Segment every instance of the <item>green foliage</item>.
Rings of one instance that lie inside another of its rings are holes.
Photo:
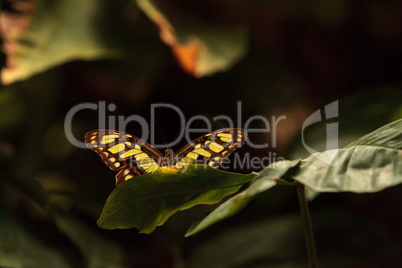
[[[83,2],[75,0],[65,0],[54,3],[44,0],[31,4],[26,5],[36,12],[27,12],[27,8],[20,11],[16,17],[5,13],[7,29],[6,40],[8,44],[5,51],[8,58],[7,64],[1,74],[2,84],[9,84],[26,79],[32,76],[70,61],[77,60],[114,59],[134,56],[138,58],[142,53],[138,51],[132,51],[132,46],[138,45],[122,38],[116,32],[116,28],[121,32],[127,31],[127,25],[123,22],[117,20],[127,8],[132,12],[139,12],[135,6],[121,3],[109,3],[97,0],[91,0]],[[177,12],[177,8],[162,8],[163,12],[159,11],[161,3],[154,1],[143,0],[136,3],[160,28],[162,40],[170,47],[185,71],[197,77],[214,74],[216,72],[225,70],[231,67],[246,53],[246,35],[244,27],[220,26],[203,21],[192,15],[181,16],[186,12]],[[132,39],[138,38],[135,32],[130,32]],[[155,48],[150,54],[158,53]]]
[[[9,26],[7,36],[9,45],[6,52],[10,66],[2,70],[1,76],[3,84],[10,84],[17,81],[26,79],[34,75],[69,61],[79,59],[90,60],[107,57],[117,57],[117,51],[111,47],[110,42],[106,41],[105,32],[100,30],[99,25],[103,8],[107,6],[101,1],[95,0],[85,1],[67,0],[52,2],[42,0],[36,2],[34,6],[29,7],[35,10],[35,12],[23,12],[13,18],[10,17],[8,23],[17,20],[16,27]]]
[[[358,193],[371,192],[376,192],[395,185],[402,182],[402,159],[401,155],[402,147],[402,120],[397,120],[363,137],[341,149],[327,151],[320,153],[314,154],[303,161],[300,171],[294,177],[294,179],[304,184],[315,191],[320,192],[333,192],[350,191]]]
[[[237,191],[244,184],[252,180],[256,174],[244,175],[220,171],[211,167],[203,165],[190,165],[186,169],[173,173],[164,173],[161,169],[127,181],[113,191],[108,198],[98,221],[98,225],[103,228],[109,229],[122,228],[131,228],[136,227],[140,232],[149,233],[153,231],[157,226],[161,225],[172,215],[178,211],[186,209],[199,204],[213,204],[219,201],[224,197]]]
[[[186,209],[198,204],[213,204],[219,202],[224,196],[234,193],[239,190],[242,185],[253,179],[248,188],[227,200],[212,212],[199,223],[194,223],[187,232],[186,236],[193,235],[215,223],[227,218],[242,210],[253,197],[270,189],[278,183],[293,185],[287,182],[291,179],[298,181],[317,192],[340,191],[350,191],[358,193],[379,191],[402,182],[402,119],[385,126],[361,138],[342,149],[328,151],[315,154],[303,160],[285,161],[274,162],[256,175],[243,175],[224,172],[205,166],[190,166],[186,169],[175,174],[167,174],[160,171],[140,176],[122,184],[113,191],[106,202],[101,216],[98,221],[99,226],[107,229],[136,227],[140,232],[150,233],[158,226],[163,224],[169,217],[180,210]]]
[[[166,5],[165,1],[151,0],[136,0],[137,4],[154,23],[159,27],[161,39],[170,47],[184,70],[195,77],[200,77],[213,74],[219,71],[223,71],[229,69],[243,57],[246,51],[246,47],[247,37],[245,28],[240,26],[211,24],[207,21],[201,19],[187,11],[181,10],[179,5]]]
[[[270,165],[256,176],[247,189],[232,197],[223,203],[200,222],[192,225],[185,235],[190,236],[197,233],[215,223],[231,216],[235,214],[245,207],[250,200],[256,195],[273,187],[277,184],[277,180],[286,174],[291,169],[300,164],[300,160],[290,161],[277,161]]]

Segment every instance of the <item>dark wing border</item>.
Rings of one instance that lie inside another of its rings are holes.
[[[142,169],[140,165],[131,157],[126,157],[122,158],[119,156],[130,150],[135,148],[135,145],[138,145],[143,153],[145,153],[157,163],[159,163],[161,158],[164,157],[162,153],[154,147],[143,140],[131,134],[115,130],[103,129],[91,130],[85,134],[85,141],[88,148],[96,152],[101,157],[103,162],[111,169],[116,171],[121,170],[116,176],[116,185],[118,185],[130,178],[144,174],[147,170]],[[117,135],[118,137],[109,139],[114,141],[112,141],[102,145],[101,143],[105,135]],[[109,149],[118,144],[124,144],[124,148],[115,153],[109,151]]]

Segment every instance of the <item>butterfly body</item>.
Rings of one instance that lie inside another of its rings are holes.
[[[174,151],[171,149],[169,148],[165,150],[164,162],[163,160],[160,166],[172,166],[176,164],[177,162],[177,160],[175,158]]]
[[[176,154],[170,148],[166,149],[164,155],[154,147],[143,140],[133,135],[115,130],[94,130],[86,133],[85,140],[88,148],[97,152],[108,167],[113,170],[120,170],[116,177],[116,186],[127,180],[140,175],[154,171],[160,167],[167,167],[171,169],[183,169],[189,164],[197,163],[199,159],[205,164],[216,167],[231,153],[237,148],[242,146],[247,138],[247,131],[240,129],[222,129],[204,135],[196,139],[180,149]]]

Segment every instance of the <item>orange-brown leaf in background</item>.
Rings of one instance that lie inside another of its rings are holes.
[[[175,55],[182,69],[186,72],[194,76],[195,76],[196,69],[197,65],[198,57],[201,51],[202,46],[200,42],[195,41],[189,44],[177,44],[173,46],[172,47],[173,54]]]
[[[202,77],[207,75],[211,75],[219,71],[223,71],[229,68],[239,60],[244,54],[246,50],[246,35],[243,28],[234,26],[226,27],[219,25],[212,25],[202,21],[192,14],[181,14],[178,9],[170,6],[163,2],[155,0],[137,0],[137,4],[150,19],[158,26],[161,40],[170,47],[173,53],[183,70],[189,74],[196,77]]]

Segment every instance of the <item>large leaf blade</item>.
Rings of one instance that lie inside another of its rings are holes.
[[[225,172],[203,165],[189,165],[186,169],[170,173],[166,172],[163,168],[151,173],[134,178],[117,187],[110,195],[106,202],[101,215],[98,220],[98,224],[101,228],[110,229],[120,228],[118,229],[136,228],[143,233],[151,233],[157,226],[161,225],[172,215],[178,211],[187,209],[198,204],[213,204],[218,202],[225,196],[236,192],[244,184],[252,180],[257,175],[253,174],[248,175]]]
[[[402,150],[402,119],[399,119],[384,126],[366,135],[346,146],[346,148],[362,145],[380,146],[386,148],[393,149]]]
[[[361,193],[366,192],[376,192],[395,185],[402,182],[402,120],[397,120],[361,138],[342,149],[330,150],[322,153],[314,154],[304,160],[300,170],[293,178],[302,183],[313,190],[319,192],[331,192],[348,191]]]
[[[187,232],[185,236],[187,237],[195,234],[218,222],[223,220],[239,212],[257,195],[274,187],[277,183],[276,179],[279,179],[288,172],[299,165],[300,160],[288,161],[287,159],[282,161],[278,161],[271,164],[258,174],[247,189],[237,194],[226,201],[213,211],[201,221],[192,225]]]

